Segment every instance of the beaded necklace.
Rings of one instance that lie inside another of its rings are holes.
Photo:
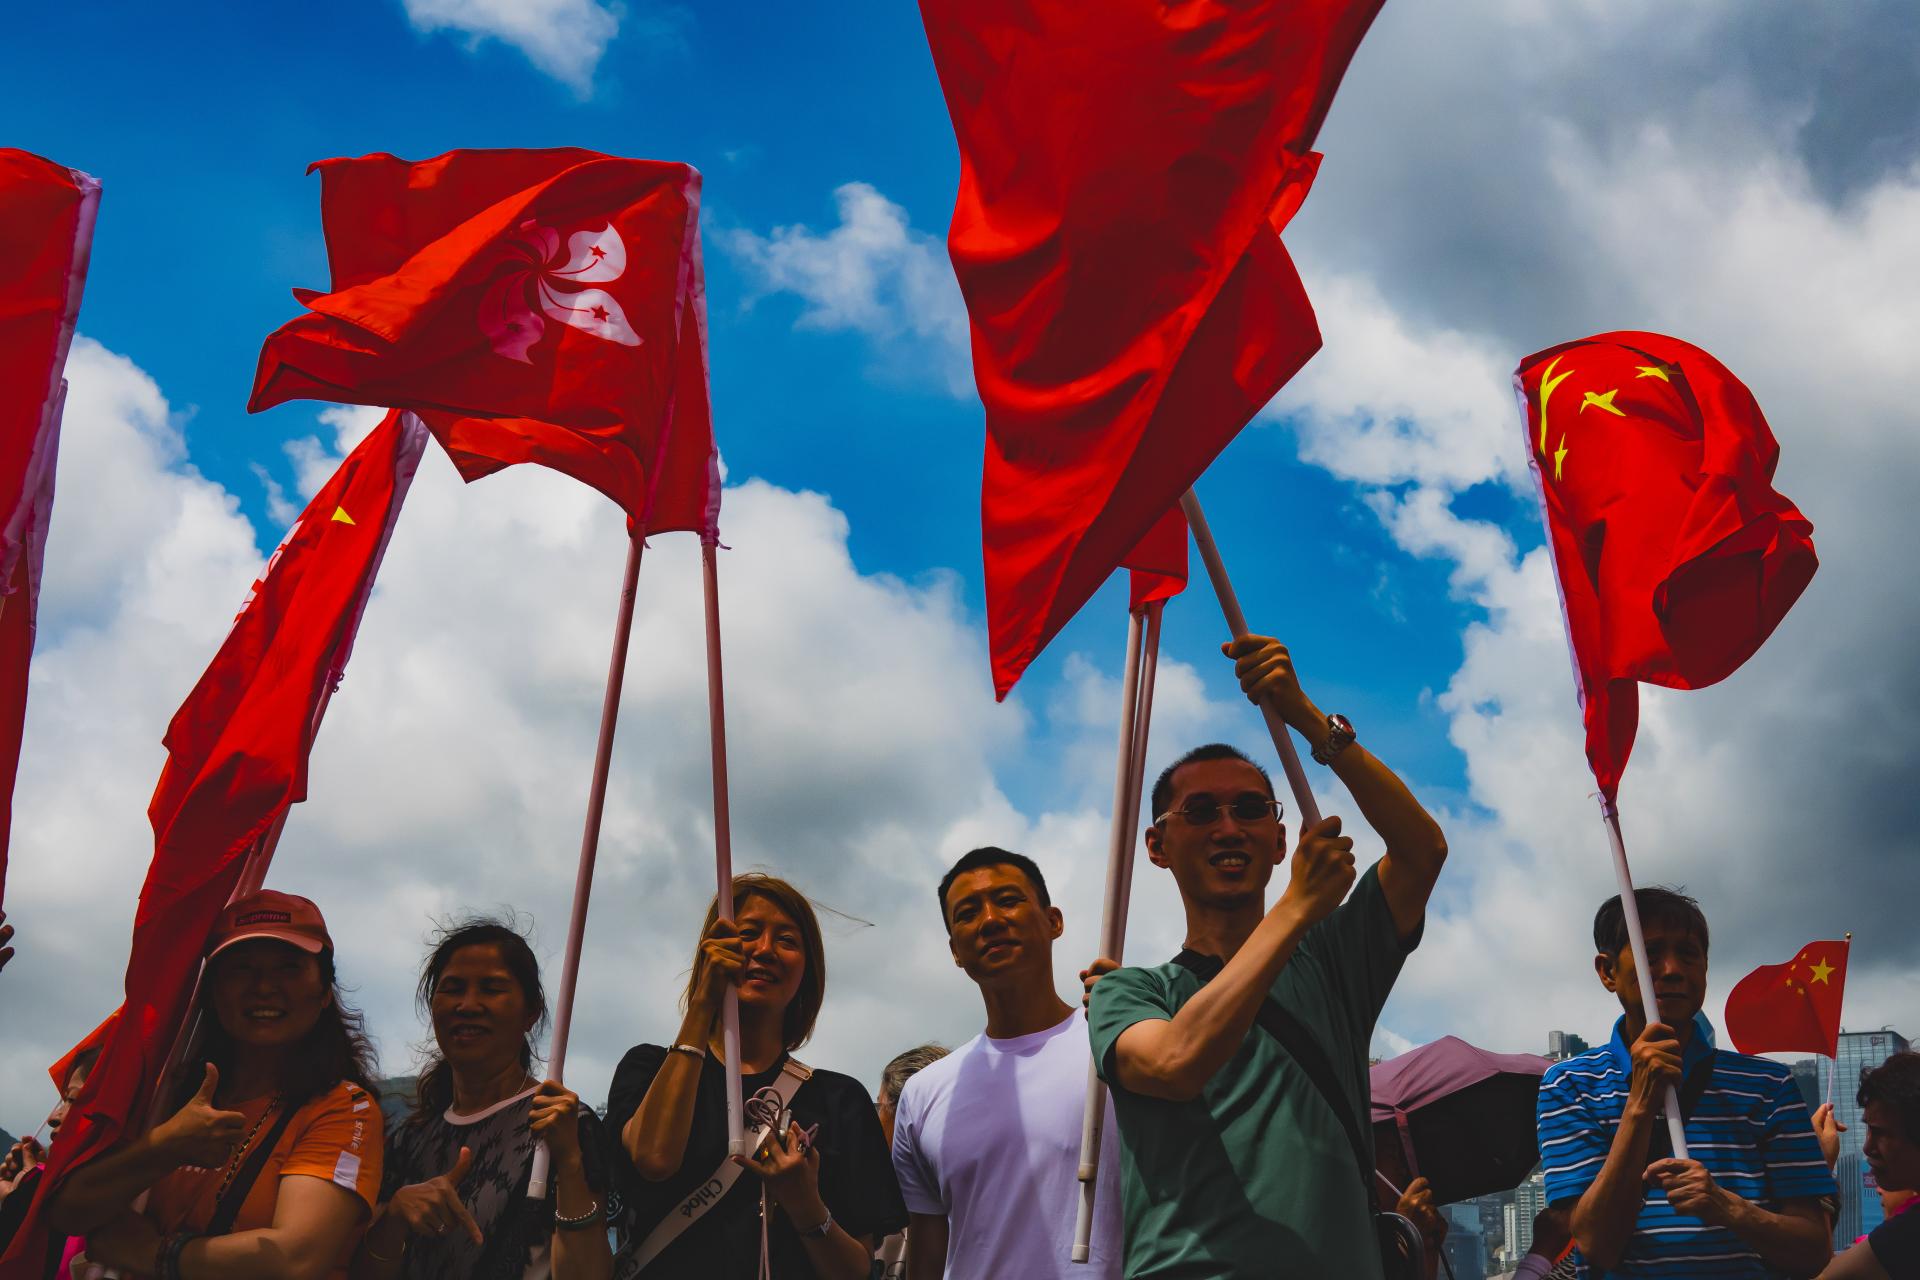
[[[215,1198],[215,1204],[219,1204],[225,1197],[247,1154],[252,1147],[264,1123],[281,1105],[281,1095],[274,1094],[241,1143],[235,1150],[229,1162]]]

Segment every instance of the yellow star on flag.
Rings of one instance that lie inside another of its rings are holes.
[[[1654,377],[1664,382],[1671,382],[1666,367],[1657,366],[1637,366],[1638,371],[1637,378]]]
[[[343,508],[337,506],[331,518],[331,522],[338,522],[353,525],[357,523]]]
[[[1613,405],[1613,397],[1618,393],[1618,387],[1603,393],[1585,392],[1580,412],[1584,412],[1587,407],[1597,407],[1616,416],[1626,416],[1624,412]]]
[[[1554,454],[1554,479],[1560,482],[1563,478],[1563,468],[1564,460],[1569,451],[1566,445],[1566,440],[1563,433],[1558,448]]]
[[[1829,976],[1833,971],[1833,967],[1826,964],[1823,959],[1812,966],[1813,981],[1824,983],[1829,983]]]

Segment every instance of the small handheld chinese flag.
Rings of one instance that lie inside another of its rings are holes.
[[[1682,340],[1623,330],[1549,348],[1521,360],[1513,379],[1523,407],[1531,466],[1539,485],[1582,703],[1589,763],[1605,798],[1614,800],[1638,725],[1638,681],[1681,689],[1703,688],[1727,677],[1758,650],[1807,586],[1817,567],[1810,522],[1771,485],[1780,450],[1752,393],[1712,355]]]
[[[923,20],[959,147],[961,171],[948,248],[971,321],[972,362],[987,421],[982,493],[983,558],[994,688],[1002,698],[1048,642],[1119,565],[1138,568],[1133,551],[1235,435],[1321,345],[1313,311],[1279,233],[1303,202],[1320,160],[1311,147],[1346,69],[1383,0],[1114,0],[1096,5],[1029,0],[920,0]]]
[[[1836,1055],[1850,942],[1844,940],[1811,942],[1786,964],[1760,966],[1737,983],[1727,998],[1724,1026],[1737,1051],[1748,1054],[1795,1051],[1810,1052],[1832,1057]]]
[[[538,463],[572,476],[618,502],[641,532],[691,530],[715,537],[720,488],[709,410],[703,270],[698,230],[700,174],[689,165],[612,157],[566,147],[546,150],[457,150],[417,164],[385,154],[318,162],[332,291],[295,291],[308,311],[270,335],[263,346],[249,411],[300,398],[400,407],[416,411],[469,482],[515,463]]]

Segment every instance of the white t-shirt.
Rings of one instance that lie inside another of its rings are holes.
[[[983,1034],[910,1077],[896,1107],[893,1164],[910,1213],[946,1216],[950,1230],[945,1273],[949,1280],[1119,1280],[1124,1259],[1118,1143],[1110,1101],[1105,1116],[1089,1264],[1073,1264],[1070,1255],[1079,1199],[1078,1166],[1083,1111],[1089,1079],[1090,1044],[1085,1014],[1077,1007],[1067,1019],[1045,1031],[998,1041]]]

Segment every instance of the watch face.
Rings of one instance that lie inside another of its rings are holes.
[[[1329,725],[1332,730],[1348,737],[1355,737],[1355,731],[1350,721],[1344,715],[1334,714],[1329,716]]]

